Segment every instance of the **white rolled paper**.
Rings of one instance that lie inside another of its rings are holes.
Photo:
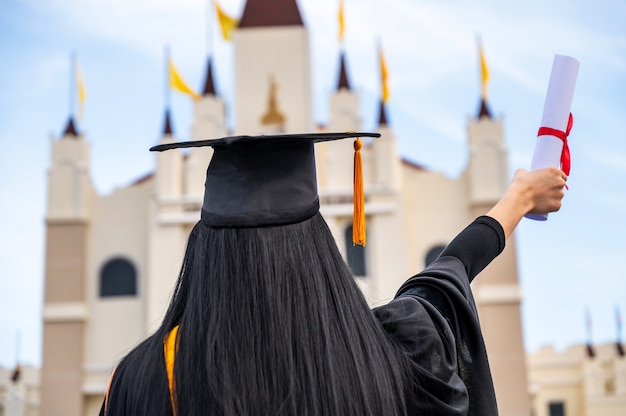
[[[562,131],[566,131],[580,62],[571,57],[555,54],[545,101],[542,119],[540,127],[546,127]],[[537,138],[530,169],[535,170],[550,167],[560,168],[561,155],[563,148],[563,143],[560,138],[550,135],[542,135]],[[527,214],[526,218],[544,221],[548,219],[548,214]]]

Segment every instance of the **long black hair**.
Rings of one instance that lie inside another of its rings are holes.
[[[347,267],[324,220],[319,213],[306,221],[289,225],[255,228],[210,228],[199,222],[191,232],[184,260],[171,303],[160,328],[121,363],[119,381],[113,383],[113,390],[126,378],[125,397],[127,411],[137,415],[148,414],[150,406],[144,402],[152,399],[151,406],[170,408],[163,359],[163,341],[173,326],[180,325],[175,367],[175,398],[178,415],[401,415],[406,413],[405,394],[407,371],[400,355],[384,334]]]

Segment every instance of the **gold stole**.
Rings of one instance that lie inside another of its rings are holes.
[[[177,324],[169,333],[164,341],[164,356],[166,367],[170,399],[172,407],[173,415],[177,416],[175,397],[176,399],[175,388],[174,366],[177,349],[177,335],[179,327]]]

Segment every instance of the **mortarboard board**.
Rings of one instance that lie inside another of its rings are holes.
[[[362,228],[362,238],[353,238],[355,243],[365,245],[362,180],[360,154],[361,143],[358,137],[381,137],[378,133],[345,132],[341,133],[324,133],[241,136],[163,144],[152,147],[150,151],[162,151],[179,148],[212,146],[214,152],[207,171],[201,221],[209,227],[256,227],[296,223],[312,217],[319,210],[314,149],[314,143],[355,137],[355,186],[356,190],[355,194],[355,219],[360,218],[364,225],[355,228]]]

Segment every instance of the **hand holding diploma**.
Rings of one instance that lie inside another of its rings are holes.
[[[555,55],[546,97],[542,119],[531,164],[531,171],[549,167],[560,168],[565,174],[569,176],[570,160],[567,138],[573,121],[570,111],[579,66],[579,62],[573,58],[561,55]],[[528,213],[525,217],[536,220],[547,220],[548,213]]]
[[[560,210],[567,176],[562,170],[556,167],[548,167],[531,171],[520,169],[516,171],[512,181],[506,193],[487,214],[498,221],[503,228],[506,237],[509,237],[523,216],[542,213],[554,212]]]

